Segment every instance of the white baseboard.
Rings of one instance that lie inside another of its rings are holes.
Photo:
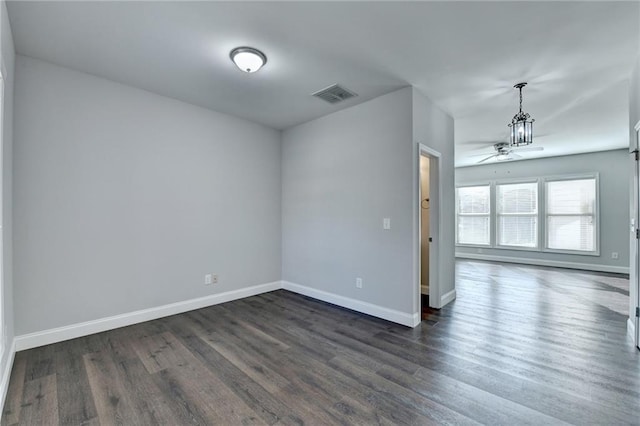
[[[632,318],[628,318],[627,321],[627,332],[628,334],[631,338],[634,343],[635,341],[636,335],[635,326],[635,322]]]
[[[346,308],[387,320],[393,322],[410,327],[416,327],[420,322],[420,313],[411,314],[391,309],[354,299],[342,296],[294,283],[283,281],[283,288],[287,290],[307,296]]]
[[[15,356],[16,348],[16,343],[14,338],[9,349],[9,351],[6,364],[3,366],[0,384],[0,399],[1,407],[4,407],[5,402],[8,390],[10,378]]]
[[[540,266],[544,266],[564,268],[601,272],[605,272],[625,274],[629,274],[629,268],[620,266],[602,265],[587,263],[568,262],[542,259],[538,259],[511,257],[473,253],[456,252],[455,257],[460,258],[491,261],[509,263],[515,263]]]
[[[421,317],[421,313],[414,313],[412,317],[412,322],[409,326],[413,328],[417,327],[421,322],[422,321]]]
[[[88,335],[156,319],[197,309],[280,289],[282,285],[281,281],[268,283],[184,301],[99,319],[18,336],[14,339],[15,350],[19,351],[76,338]]]
[[[12,346],[12,357],[15,352],[85,336],[164,317],[181,313],[284,288],[288,290],[350,309],[410,327],[415,327],[421,322],[420,313],[411,314],[368,303],[285,281],[277,281],[241,289],[137,311],[27,334],[16,336]],[[442,307],[455,298],[455,290],[442,296]]]
[[[443,307],[452,301],[455,300],[456,296],[456,290],[454,289],[441,296],[440,305],[441,309]]]

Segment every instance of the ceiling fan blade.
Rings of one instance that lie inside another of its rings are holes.
[[[485,145],[490,146],[494,144],[502,142],[503,141],[499,141],[485,140],[484,141],[478,140],[472,140],[470,141],[466,141],[459,143],[462,145]]]
[[[542,147],[524,147],[522,148],[513,148],[515,151],[520,152],[529,152],[538,151],[542,151],[545,149]]]
[[[493,154],[493,155],[487,157],[477,162],[477,164],[479,164],[484,162],[492,158],[497,156],[497,154]]]
[[[495,153],[487,152],[483,152],[485,153],[473,154],[467,156],[470,157],[475,157],[491,155],[495,155]]]

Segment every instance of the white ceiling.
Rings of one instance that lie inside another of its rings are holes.
[[[524,93],[524,109],[535,118],[535,145],[545,147],[543,152],[526,153],[529,158],[622,148],[628,145],[628,81],[640,44],[640,2],[359,2],[351,3],[329,2],[46,2],[7,2],[17,52],[281,129],[312,119],[411,84],[419,89],[455,118],[456,162],[459,166],[472,164],[480,158],[469,155],[491,151],[490,143],[506,139],[508,121],[517,110],[517,93],[512,87],[515,82],[529,81]],[[245,44],[265,51],[269,63],[258,73],[248,75],[237,70],[228,57],[230,49]],[[360,96],[338,105],[329,105],[308,95],[337,81]]]

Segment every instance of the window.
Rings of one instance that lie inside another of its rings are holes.
[[[462,187],[457,189],[457,244],[480,245],[490,245],[490,185],[484,186]]]
[[[504,249],[556,252],[589,255],[599,255],[598,238],[598,177],[596,173],[588,175],[522,179],[511,181],[503,181],[456,187],[456,215],[457,225],[456,244]]]
[[[597,252],[596,239],[597,232],[596,223],[597,190],[595,177],[586,179],[546,181],[546,222],[547,248],[553,250],[565,250],[570,251]]]
[[[526,183],[502,184],[496,185],[497,193],[496,207],[497,225],[497,245],[502,246],[534,248],[538,246],[538,182]]]

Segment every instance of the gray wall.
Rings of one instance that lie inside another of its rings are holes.
[[[0,371],[4,371],[4,367],[8,359],[10,346],[14,336],[13,271],[13,250],[12,245],[13,233],[12,214],[13,204],[12,200],[13,176],[12,167],[13,161],[13,105],[14,83],[14,70],[15,54],[11,30],[5,2],[1,3],[0,16],[1,60],[5,73],[3,124],[2,147],[2,180],[3,202],[2,208],[3,268],[4,295],[2,313],[5,326],[4,337],[5,350],[2,358]]]
[[[237,118],[231,117],[34,59],[18,56],[16,66],[14,177],[15,289],[16,331],[18,335],[138,310],[259,284],[281,280],[281,227],[280,132]],[[219,273],[220,284],[204,287],[204,274]]]
[[[451,177],[449,184],[453,187],[453,154],[445,146],[448,142],[452,147],[453,121],[441,112],[433,112],[434,106],[425,98],[414,101],[413,88],[406,88],[284,131],[283,144],[283,280],[410,314],[415,313],[418,288],[417,275],[419,264],[415,245],[418,237],[417,178],[417,149],[413,123],[418,116],[424,141],[446,151]],[[391,230],[383,230],[384,217],[391,217]],[[363,289],[355,287],[355,277],[363,277]],[[449,263],[453,264],[453,252],[449,247],[451,259]],[[414,104],[420,109],[413,113]],[[453,286],[453,274],[449,278]]]
[[[483,248],[482,253],[486,255],[535,259],[596,265],[605,265],[625,268],[629,266],[628,210],[624,207],[629,205],[628,166],[628,153],[626,149],[612,151],[501,163],[459,168],[456,169],[456,184],[462,184],[514,178],[538,177],[598,172],[600,187],[600,256],[575,255],[527,251]],[[456,252],[477,254],[478,248],[457,247]],[[619,259],[612,259],[611,252],[619,252]]]
[[[412,262],[412,237],[413,227],[411,89],[407,88],[283,131],[283,280],[412,314],[413,279]],[[391,230],[383,230],[384,217],[391,217]],[[363,277],[363,289],[355,288],[355,277]]]
[[[441,215],[439,213],[440,227],[438,258],[438,278],[441,297],[455,288],[455,218],[448,213],[454,209],[455,201],[454,136],[454,120],[448,115],[438,108],[425,96],[413,88],[413,126],[414,140],[433,149],[441,154],[440,165],[440,175],[441,181],[439,185],[442,190],[439,194]],[[414,207],[416,221],[416,230],[420,207],[417,203]],[[418,155],[418,151],[414,149],[414,155]],[[414,236],[418,237],[418,232],[414,232]],[[432,234],[435,234],[435,230],[431,230]],[[416,157],[415,164],[419,163]],[[420,241],[415,241],[416,246]],[[435,215],[438,212],[431,212]],[[414,180],[418,180],[417,175]]]

